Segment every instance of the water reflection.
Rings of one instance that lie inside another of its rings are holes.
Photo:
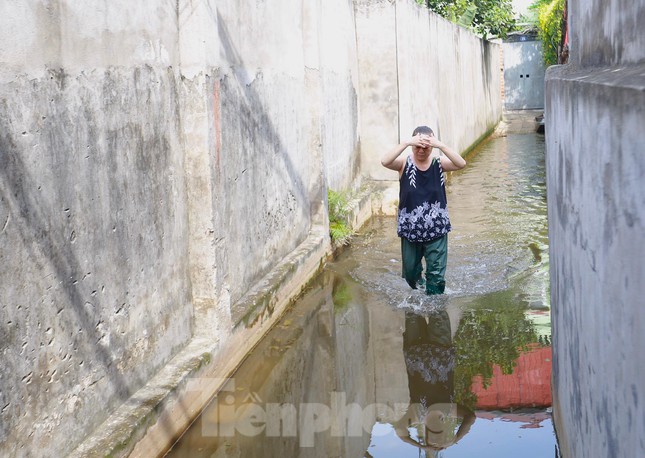
[[[428,297],[423,294],[407,298],[407,302],[392,304],[388,296],[363,287],[344,271],[356,263],[350,253],[317,280],[294,309],[266,337],[168,456],[181,457],[352,457],[459,456],[534,457],[551,456],[555,442],[547,409],[550,404],[550,347],[540,344],[535,321],[528,316],[526,308],[513,302],[515,295],[507,291],[472,297]]]
[[[403,351],[408,377],[408,384],[410,396],[410,404],[402,417],[393,425],[397,434],[404,442],[409,443],[423,450],[432,451],[442,450],[455,443],[466,434],[475,420],[475,414],[468,408],[455,402],[454,377],[456,361],[456,352],[453,344],[449,317],[447,311],[442,308],[426,315],[422,315],[409,311],[405,313],[405,331],[403,335]]]
[[[504,374],[511,374],[516,366],[516,362],[522,353],[528,350],[530,345],[538,343],[538,338],[534,322],[527,317],[526,308],[518,300],[514,291],[510,289],[473,298],[470,302],[468,308],[463,312],[455,338],[456,345],[460,358],[457,370],[457,389],[459,401],[474,408],[477,404],[477,393],[472,390],[472,381],[477,377],[481,378],[485,387],[492,378],[496,367]]]
[[[229,383],[169,453],[169,457],[417,457],[422,456],[461,457],[542,457],[554,455],[555,441],[550,418],[550,330],[543,141],[539,136],[523,135],[488,141],[464,171],[451,177],[448,186],[451,215],[455,230],[451,235],[446,295],[431,297],[410,289],[400,275],[400,244],[396,234],[396,219],[386,217],[373,219],[349,249],[316,279],[295,306],[253,351]]]

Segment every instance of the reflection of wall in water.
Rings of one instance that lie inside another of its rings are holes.
[[[361,434],[332,434],[332,426],[312,436],[303,423],[313,411],[307,411],[308,406],[326,406],[333,409],[334,395],[343,400],[341,408],[354,402],[363,408],[375,403],[374,352],[366,306],[354,300],[358,294],[348,282],[326,282],[311,288],[298,304],[298,312],[283,320],[259,343],[233,376],[232,381],[218,396],[218,400],[205,409],[200,420],[191,427],[171,452],[170,457],[207,457],[242,456],[246,458],[306,456],[312,458],[321,458],[331,456],[362,456],[369,445],[369,428],[376,420],[368,415],[365,420],[369,425]],[[341,304],[334,297],[337,289],[343,289],[348,302]],[[243,426],[253,423],[254,434],[245,433]],[[261,414],[254,420],[249,419],[258,412],[255,408],[268,413],[264,419]],[[332,422],[344,421],[331,410]],[[235,433],[230,438],[225,431]],[[230,399],[232,394],[235,400],[234,405]]]
[[[544,86],[545,68],[542,55],[542,43],[530,35],[515,35],[503,43],[504,65],[504,106],[506,110],[527,109],[544,109]]]

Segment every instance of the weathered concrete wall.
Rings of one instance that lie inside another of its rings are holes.
[[[278,6],[259,2],[117,2],[101,5],[34,1],[0,6],[1,28],[2,172],[2,269],[0,280],[2,302],[4,371],[1,378],[3,454],[28,456],[44,446],[58,456],[66,453],[148,380],[201,329],[225,349],[242,314],[231,312],[251,287],[305,240],[315,224],[324,226],[325,184],[349,188],[357,176],[358,117],[353,9],[350,2],[286,2]],[[338,39],[322,41],[323,33]]]
[[[361,124],[361,167],[369,177],[376,180],[396,180],[396,173],[383,168],[380,163],[380,156],[402,138],[409,137],[416,126],[422,124],[430,125],[441,140],[460,151],[465,151],[501,120],[501,110],[499,45],[482,40],[468,32],[409,0],[364,0],[356,2],[357,41],[358,45]]]
[[[570,53],[570,63],[579,66],[602,66],[625,65],[642,63],[644,57],[645,43],[645,36],[642,32],[645,15],[645,11],[642,0],[629,0],[593,1],[571,0],[569,6],[569,16],[574,22],[570,26],[570,38],[571,48],[575,49],[576,53]]]
[[[127,454],[150,426],[150,439],[132,453],[156,452],[200,407],[186,402],[186,378],[225,376],[269,327],[330,250],[325,205],[327,188],[343,189],[359,185],[364,167],[379,161],[380,150],[364,164],[360,139],[380,134],[379,124],[370,125],[365,136],[360,135],[359,94],[375,75],[363,67],[367,84],[360,82],[358,32],[383,5],[358,5],[362,20],[355,21],[354,3],[348,0],[222,1],[209,0],[85,2],[30,0],[18,4],[0,3],[0,262],[0,315],[3,371],[0,375],[0,455],[35,456],[45,449],[53,456],[98,456],[116,448]],[[451,108],[451,121],[430,117],[457,147],[467,146],[489,127],[464,105]],[[408,94],[388,109],[410,111],[415,72],[408,77],[387,82]],[[463,53],[487,52],[488,46],[455,28]],[[431,28],[434,20],[409,2],[402,3],[409,13],[429,20],[418,25]],[[502,102],[483,96],[493,119]],[[367,100],[376,100],[391,91],[367,90]],[[485,75],[487,69],[458,65],[453,72],[476,70]],[[469,119],[463,131],[450,126],[457,119]],[[376,55],[363,43],[366,58],[374,64]],[[382,56],[397,49],[383,41]],[[362,103],[372,119],[378,107]],[[480,91],[475,81],[461,89]],[[431,38],[448,30],[428,32]]]
[[[191,337],[192,315],[188,269],[187,206],[179,121],[180,79],[173,66],[177,61],[175,9],[169,4],[110,2],[100,14],[88,5],[33,1],[16,4],[2,2],[0,98],[0,258],[0,310],[3,371],[0,375],[0,456],[37,456],[43,452],[60,457],[149,379]]]
[[[563,457],[610,456],[645,456],[645,356],[642,350],[645,346],[643,297],[645,281],[645,199],[642,185],[645,175],[643,148],[645,141],[645,49],[642,24],[645,19],[645,1],[569,0],[570,64],[547,70],[546,97],[546,136],[554,358],[553,373],[554,417]]]
[[[316,11],[316,19],[320,22],[319,39],[316,43],[319,48],[319,69],[322,98],[321,117],[321,139],[324,167],[325,180],[328,187],[335,190],[347,189],[356,185],[361,174],[359,149],[358,68],[354,11],[351,0],[321,0],[324,7]],[[306,60],[316,54],[314,50],[307,49]],[[313,67],[307,63],[308,68]]]
[[[265,2],[255,2],[252,9],[240,2],[225,2],[217,5],[218,40],[221,76],[217,82],[218,104],[215,108],[216,130],[222,134],[212,173],[215,192],[212,196],[215,217],[212,243],[220,266],[224,267],[222,274],[223,287],[230,292],[232,303],[241,298],[254,280],[267,273],[275,262],[296,248],[306,237],[312,224],[310,210],[315,199],[322,203],[322,184],[319,180],[320,153],[304,155],[311,136],[317,134],[312,128],[318,113],[311,113],[307,104],[308,94],[303,51],[303,8],[300,2],[292,2],[289,14]]]

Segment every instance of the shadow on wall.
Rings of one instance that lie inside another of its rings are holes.
[[[56,219],[51,210],[42,205],[39,186],[30,174],[18,148],[9,133],[15,129],[6,123],[6,117],[0,117],[2,124],[0,131],[0,161],[1,197],[3,204],[8,206],[10,215],[18,220],[13,226],[17,227],[22,246],[33,260],[46,259],[57,280],[68,304],[58,304],[60,309],[71,306],[81,327],[76,331],[74,339],[76,344],[83,346],[93,345],[89,351],[79,353],[90,355],[105,368],[105,373],[120,401],[126,400],[131,393],[131,386],[123,375],[114,369],[115,361],[107,347],[102,342],[103,333],[97,329],[96,316],[89,313],[85,306],[85,299],[74,280],[84,271],[67,237],[60,231],[47,230],[51,222]],[[4,363],[3,372],[9,374],[20,374],[19,369],[6,366],[12,364],[13,359],[8,358]],[[95,361],[87,361],[90,366]]]
[[[491,46],[490,42],[482,39],[480,41],[481,53],[483,57],[482,60],[482,78],[486,86],[490,86],[490,84],[493,80],[493,74],[492,76],[490,65],[487,64],[494,61],[491,58]]]
[[[490,89],[484,92],[487,96],[488,106],[487,104],[488,111],[494,111],[493,107],[495,104],[493,97],[494,88],[493,83],[498,76],[498,68],[501,63],[498,59],[492,59],[493,45],[491,42],[481,39],[480,43],[482,58],[482,77],[484,82],[484,86]],[[494,71],[492,67],[494,62],[498,62]],[[494,52],[498,53],[499,49]],[[499,84],[499,79],[498,82],[496,86]]]
[[[267,151],[272,149],[279,153],[279,157],[291,183],[294,183],[299,202],[303,203],[307,202],[307,193],[301,176],[297,173],[277,130],[263,105],[258,92],[250,84],[244,84],[243,80],[248,79],[237,73],[235,81],[238,85],[229,92],[234,92],[237,88],[237,92],[244,95],[248,103],[235,107],[241,109],[236,113],[240,123],[241,133],[243,139],[251,140],[264,139]],[[223,18],[218,12],[219,37],[226,56],[226,60],[238,66],[242,63],[242,59],[232,43],[228,29]],[[241,145],[240,153],[252,161],[257,150],[252,142],[247,148]],[[239,66],[236,70],[243,71]],[[226,90],[226,83],[229,79],[224,80]],[[224,89],[223,95],[228,94]],[[276,169],[282,169],[279,165]]]
[[[233,235],[231,240],[236,250],[247,250],[237,254],[246,259],[259,261],[250,268],[240,271],[241,286],[233,286],[241,297],[255,281],[274,268],[276,253],[280,259],[291,251],[306,238],[314,216],[321,213],[325,194],[322,176],[311,171],[322,166],[321,151],[317,150],[311,154],[309,142],[312,133],[297,125],[285,125],[283,131],[292,130],[295,134],[290,143],[286,143],[267,106],[263,101],[259,88],[264,82],[262,73],[247,75],[240,55],[234,44],[224,18],[217,13],[219,39],[227,61],[232,67],[233,75],[221,77],[220,102],[222,124],[222,142],[224,146],[224,153],[216,167],[230,170],[236,168],[236,164],[244,164],[244,175],[239,175],[239,179],[225,181],[216,185],[233,187],[223,190],[227,195],[240,196],[233,202],[226,198],[219,210],[234,220],[249,214],[257,215],[253,225],[240,228],[242,233]],[[295,164],[292,157],[294,153],[303,157],[303,164],[309,163],[308,167]],[[302,103],[301,107],[294,107],[294,111],[300,108],[306,109],[308,104]],[[291,151],[294,142],[301,151]],[[252,243],[245,243],[245,234]],[[284,103],[292,103],[293,97]],[[240,298],[234,295],[233,301]]]
[[[187,307],[178,307],[163,318],[151,317],[144,302],[159,291],[158,277],[143,285],[139,280],[165,273],[179,286],[186,284],[187,277],[181,267],[166,268],[182,248],[173,251],[181,231],[173,232],[174,225],[184,217],[181,196],[172,205],[173,191],[182,191],[171,176],[175,172],[177,115],[175,74],[169,69],[156,73],[149,67],[123,73],[113,69],[91,76],[81,75],[72,78],[59,69],[41,80],[16,82],[15,96],[0,100],[0,207],[11,219],[0,232],[5,269],[0,276],[9,304],[2,304],[14,321],[7,334],[0,332],[3,347],[8,347],[0,382],[4,405],[0,430],[0,454],[21,449],[35,454],[38,447],[47,446],[53,455],[65,455],[149,379],[174,352],[181,337],[165,338],[167,334],[186,335],[190,333]],[[167,302],[184,301],[185,293],[170,294]],[[35,426],[31,435],[20,435],[25,422]],[[163,178],[155,179],[154,171],[163,171]],[[21,138],[17,125],[27,126]]]

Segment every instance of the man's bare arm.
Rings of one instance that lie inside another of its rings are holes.
[[[401,155],[408,146],[426,147],[430,145],[428,136],[417,135],[400,143],[384,154],[381,159],[381,164],[386,168],[400,172],[405,164],[405,159]]]
[[[432,146],[441,150],[444,154],[440,158],[443,171],[454,171],[459,170],[465,167],[466,163],[465,159],[458,154],[453,149],[437,139],[437,138],[433,136],[430,141],[431,145]]]

